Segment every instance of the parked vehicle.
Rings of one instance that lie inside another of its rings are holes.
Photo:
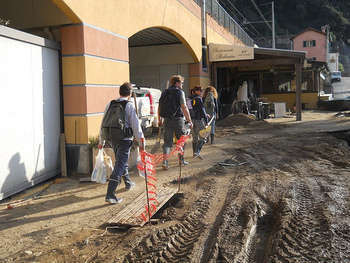
[[[332,83],[337,81],[341,81],[341,72],[339,71],[335,71],[331,72],[331,81]]]
[[[133,91],[136,96],[136,104],[139,118],[141,121],[141,125],[145,133],[148,134],[152,133],[153,127],[158,127],[158,120],[157,116],[159,101],[161,95],[161,91],[157,89],[154,89],[150,87],[133,85]]]

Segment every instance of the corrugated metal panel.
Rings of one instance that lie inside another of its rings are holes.
[[[23,39],[15,40],[13,35],[9,37],[0,36],[0,79],[3,92],[0,107],[2,114],[2,121],[5,125],[1,131],[2,145],[0,152],[0,200],[8,196],[21,191],[59,173],[59,146],[60,124],[59,77],[59,56],[57,50],[45,47],[36,43],[23,42]]]

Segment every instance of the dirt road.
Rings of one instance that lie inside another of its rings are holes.
[[[157,216],[157,224],[139,229],[105,229],[96,224],[96,229],[87,228],[64,239],[57,238],[54,242],[43,247],[33,245],[30,251],[21,251],[14,255],[3,258],[4,262],[181,262],[350,262],[350,133],[345,131],[330,133],[324,131],[344,130],[350,130],[350,120],[345,118],[341,119],[333,119],[331,114],[323,118],[315,118],[296,125],[287,121],[285,123],[245,121],[240,123],[236,119],[237,125],[219,128],[217,143],[212,146],[206,146],[203,154],[207,161],[192,161],[193,167],[187,170],[182,187],[183,194],[176,197]],[[166,174],[162,172],[157,173],[161,182],[171,187],[176,176],[176,171]],[[69,224],[65,227],[69,232]]]

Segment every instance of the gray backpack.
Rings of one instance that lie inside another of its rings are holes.
[[[126,115],[125,109],[128,102],[127,100],[122,101],[112,100],[104,116],[102,123],[102,128],[101,133],[102,140],[105,140],[108,146],[114,146],[119,144],[122,139],[132,137],[132,129],[127,127],[126,128],[126,123],[125,119]]]

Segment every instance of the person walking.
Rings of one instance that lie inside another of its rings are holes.
[[[122,198],[117,198],[115,194],[115,190],[121,182],[121,178],[123,178],[125,184],[126,190],[129,190],[136,185],[131,180],[128,171],[128,161],[130,153],[130,149],[132,145],[134,135],[139,144],[140,150],[144,150],[145,144],[144,135],[142,131],[138,117],[133,103],[129,101],[132,91],[132,87],[130,83],[126,82],[121,85],[119,90],[120,98],[111,101],[106,107],[100,130],[100,141],[99,148],[102,148],[101,140],[106,140],[114,150],[116,160],[108,185],[105,201],[111,204],[116,204],[122,202]]]
[[[215,132],[215,128],[216,120],[218,117],[218,95],[216,89],[212,86],[208,86],[205,90],[203,97],[204,104],[206,112],[210,115],[210,119],[213,118],[211,124],[210,139],[212,145],[214,142]]]
[[[159,123],[164,125],[164,137],[163,152],[164,156],[163,163],[163,169],[167,170],[169,167],[168,163],[168,159],[173,143],[173,134],[178,139],[186,133],[185,126],[185,118],[191,128],[192,128],[192,121],[186,103],[184,91],[182,89],[184,78],[179,75],[174,75],[169,79],[170,87],[162,92],[159,102],[158,113],[158,117]],[[189,163],[184,160],[183,155],[180,155],[181,161],[185,166]]]
[[[202,88],[199,86],[197,86],[192,89],[193,95],[190,97],[192,105],[193,115],[193,135],[192,133],[193,140],[192,144],[193,148],[193,157],[203,159],[200,154],[200,152],[202,148],[205,143],[205,138],[200,135],[200,131],[204,129],[205,129],[206,123],[208,123],[208,119],[209,115],[207,114],[201,97],[202,93]]]

